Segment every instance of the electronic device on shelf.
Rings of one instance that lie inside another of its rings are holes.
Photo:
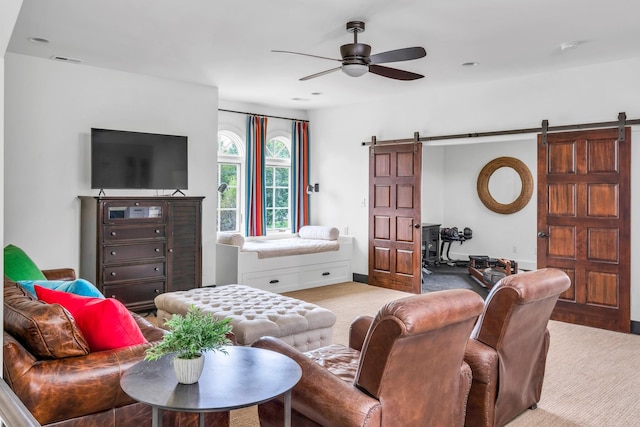
[[[188,165],[187,136],[159,134],[92,128],[91,133],[91,189],[111,189],[136,189],[175,190],[179,192],[188,188]]]

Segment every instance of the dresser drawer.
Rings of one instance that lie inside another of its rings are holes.
[[[105,246],[103,253],[103,262],[106,263],[116,262],[126,260],[132,260],[150,258],[157,258],[165,256],[165,241],[160,240],[152,243],[129,245],[113,245]]]
[[[158,295],[164,292],[165,281],[154,281],[156,282],[116,285],[103,286],[103,294],[107,297],[115,298],[126,305],[126,304],[137,303],[153,303],[154,298]]]
[[[109,223],[113,224],[131,222],[164,222],[167,215],[167,203],[163,201],[123,201],[115,201],[105,202],[103,206],[103,219],[104,223]]]
[[[104,241],[108,242],[112,242],[124,240],[147,239],[155,239],[166,238],[165,226],[162,224],[158,224],[154,225],[141,225],[132,227],[130,226],[123,226],[109,225],[104,227]]]
[[[350,281],[352,277],[349,277],[350,270],[348,262],[339,262],[335,263],[330,263],[323,265],[318,265],[310,266],[301,272],[301,278],[302,284],[306,287],[320,286],[324,284]]]
[[[165,277],[165,262],[159,262],[157,263],[112,266],[105,266],[103,270],[103,283],[110,283],[124,281],[126,280],[151,278],[156,277]]]
[[[257,288],[277,292],[281,292],[298,287],[300,284],[300,275],[298,271],[275,270],[273,271],[269,271],[243,274],[240,280],[240,284],[248,285]]]

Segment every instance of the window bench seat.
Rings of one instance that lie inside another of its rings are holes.
[[[242,247],[230,244],[216,243],[216,285],[241,284],[278,293],[286,292],[344,282],[352,280],[352,261],[353,242],[351,236],[341,236],[336,240],[319,240],[294,237],[282,238],[270,237],[248,238]]]

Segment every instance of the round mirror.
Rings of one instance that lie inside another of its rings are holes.
[[[503,214],[508,214],[517,212],[526,206],[530,200],[533,192],[533,178],[527,166],[520,160],[510,157],[500,157],[493,160],[485,165],[478,176],[477,185],[477,190],[479,198],[486,207],[492,211]]]
[[[500,167],[489,177],[489,192],[496,201],[501,204],[509,204],[515,201],[521,193],[522,187],[522,183],[519,175],[514,169],[507,167]]]

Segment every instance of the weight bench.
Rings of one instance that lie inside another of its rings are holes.
[[[468,257],[470,261],[468,269],[470,275],[478,281],[484,286],[490,289],[500,280],[508,275],[515,274],[518,272],[517,261],[500,258],[491,258],[487,256],[472,256],[474,255]]]

